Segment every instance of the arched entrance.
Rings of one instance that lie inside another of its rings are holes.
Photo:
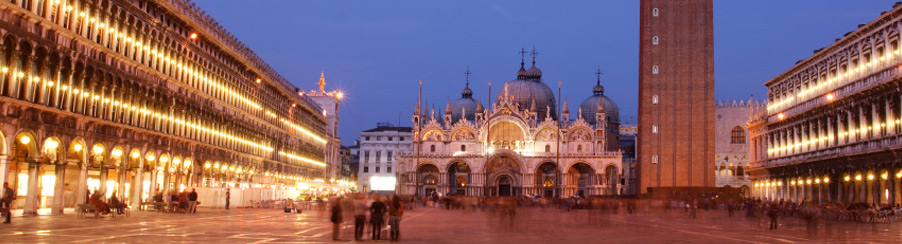
[[[588,164],[582,163],[577,163],[570,167],[566,175],[568,190],[567,195],[576,195],[582,197],[586,197],[592,195],[597,195],[594,188],[592,182],[594,182],[593,177],[595,175],[595,171]]]
[[[536,171],[536,182],[540,187],[540,191],[541,196],[547,198],[551,198],[560,196],[560,192],[558,190],[561,182],[560,177],[560,173],[557,167],[554,163],[550,162],[545,162],[538,167]]]
[[[435,192],[437,192],[437,188],[439,176],[439,172],[438,167],[432,164],[423,164],[417,171],[417,176],[420,184],[420,188],[417,192],[423,196],[431,196]]]
[[[467,164],[463,162],[455,162],[450,165],[448,171],[448,181],[450,185],[450,192],[456,195],[465,196],[467,195],[467,188],[470,184],[470,178],[469,176],[470,170]]]
[[[491,196],[516,196],[521,193],[520,184],[521,180],[520,165],[514,158],[507,155],[502,155],[492,159],[488,164],[486,168],[487,181],[494,185],[487,187],[488,191],[486,195]]]
[[[511,188],[512,182],[512,180],[510,176],[505,175],[500,177],[499,176],[497,183],[497,190],[498,196],[512,196]]]

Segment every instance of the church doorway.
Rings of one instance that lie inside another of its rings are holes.
[[[537,168],[536,174],[538,182],[537,182],[541,187],[542,196],[546,198],[551,198],[558,197],[560,194],[557,189],[560,182],[560,173],[557,167],[554,163],[550,162],[546,162],[541,165]]]
[[[512,196],[511,191],[511,185],[512,179],[508,176],[503,176],[498,179],[498,196],[503,196],[501,197],[508,196]]]

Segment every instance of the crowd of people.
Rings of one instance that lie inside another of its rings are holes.
[[[387,219],[390,229],[390,241],[394,242],[400,240],[400,221],[405,209],[405,204],[398,195],[387,197],[376,195],[355,194],[342,197],[336,197],[332,198],[332,206],[330,212],[330,220],[333,224],[333,240],[339,240],[340,225],[344,222],[344,215],[352,215],[354,220],[354,240],[360,240],[363,238],[365,229],[367,225],[370,227],[371,240],[381,240],[383,227]]]
[[[128,206],[125,202],[120,200],[116,191],[113,191],[109,198],[105,198],[105,192],[100,190],[96,190],[92,193],[90,190],[86,190],[86,202],[90,205],[94,205],[96,210],[102,214],[110,214],[114,209],[117,214],[123,214],[125,210]]]
[[[154,202],[159,203],[166,203],[170,212],[185,213],[196,213],[197,205],[201,202],[197,201],[198,195],[196,189],[192,188],[190,192],[183,190],[180,192],[173,192],[168,196],[164,196],[163,192],[159,191],[155,194],[153,198]],[[159,208],[162,208],[161,204],[156,206]],[[161,211],[164,209],[157,209]]]

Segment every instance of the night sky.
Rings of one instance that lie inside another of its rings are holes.
[[[622,123],[635,123],[637,111],[638,75],[639,1],[269,1],[198,0],[197,4],[303,91],[315,89],[321,71],[325,72],[327,90],[343,90],[346,95],[341,107],[339,133],[343,145],[352,145],[360,131],[375,127],[376,122],[389,122],[409,126],[417,94],[417,80],[424,80],[424,100],[442,111],[448,99],[456,100],[464,86],[467,66],[471,69],[470,87],[485,106],[488,98],[487,82],[493,80],[492,93],[496,93],[506,81],[514,79],[519,65],[521,48],[538,49],[537,66],[542,69],[544,82],[555,90],[557,81],[563,81],[563,94],[573,111],[582,100],[589,96],[596,80],[594,72],[599,65],[603,72],[602,81],[607,95],[619,105]],[[894,1],[714,1],[715,42],[715,97],[719,100],[748,99],[751,94],[758,99],[766,97],[764,82],[789,68],[797,61],[809,57],[813,50],[827,46],[845,33],[873,20],[883,11],[891,10]]]

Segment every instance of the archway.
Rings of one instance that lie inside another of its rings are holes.
[[[491,126],[489,131],[488,140],[494,149],[504,149],[517,150],[525,148],[525,142],[526,134],[521,126],[511,121],[500,121]]]
[[[422,196],[431,196],[432,194],[437,192],[437,188],[439,176],[439,171],[438,167],[433,164],[422,164],[417,171],[417,177],[420,183],[420,189],[418,189],[418,194],[422,194]]]
[[[470,170],[467,164],[463,162],[454,162],[449,166],[448,171],[448,180],[450,187],[450,193],[463,196],[467,195],[467,186],[470,185]]]
[[[512,182],[512,181],[511,177],[507,175],[503,175],[498,178],[497,183],[497,195],[503,197],[508,196],[512,196],[513,194],[511,190]]]
[[[594,181],[592,179],[595,174],[594,168],[585,163],[576,163],[569,168],[566,176],[567,180],[568,187],[570,188],[568,194],[572,196],[572,195],[576,195],[581,197],[585,197],[598,194],[594,188],[590,187]]]
[[[518,196],[521,192],[520,186],[521,168],[520,163],[514,158],[506,154],[502,154],[490,160],[486,167],[487,183],[494,184],[494,185],[487,188],[490,192],[488,192],[484,195],[493,196],[501,196],[502,184],[502,178],[508,178],[503,182],[506,182],[509,190],[506,194],[509,196]]]
[[[38,152],[36,138],[32,132],[20,132],[14,139],[10,157],[10,169],[6,179],[10,187],[14,189],[17,196],[10,205],[10,209],[21,209],[25,207],[29,188],[35,188],[37,184],[38,171],[37,162]]]
[[[540,186],[540,192],[541,196],[547,198],[551,198],[560,196],[558,189],[561,182],[560,177],[560,173],[557,167],[554,163],[550,162],[545,162],[540,165],[536,170],[536,184]]]

